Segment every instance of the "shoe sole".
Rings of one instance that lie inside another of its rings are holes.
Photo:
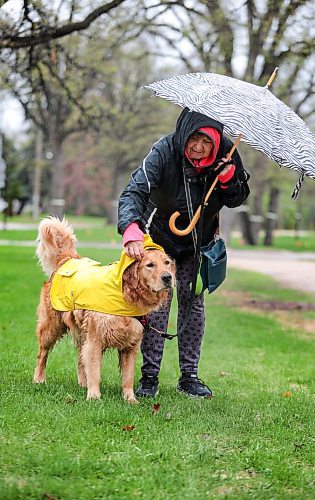
[[[176,388],[176,391],[180,394],[184,395],[192,399],[198,399],[196,398],[203,399],[210,399],[214,396],[206,395],[203,396],[199,395],[194,395],[182,390],[178,388]]]
[[[150,398],[154,399],[159,393],[159,390],[156,390],[158,391],[154,394],[156,395],[148,395],[140,394],[136,394],[134,395],[138,398]]]

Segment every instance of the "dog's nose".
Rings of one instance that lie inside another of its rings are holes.
[[[166,285],[170,284],[172,280],[172,275],[170,273],[166,272],[161,275],[162,282]]]

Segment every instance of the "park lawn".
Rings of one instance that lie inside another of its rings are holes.
[[[263,245],[263,237],[259,237],[259,241],[257,246],[244,245],[241,237],[233,237],[230,243],[231,248],[249,249],[262,249],[267,250],[268,248],[275,249],[283,250],[287,250],[295,252],[315,252],[315,231],[311,231],[306,234],[303,234],[299,236],[289,235],[279,235],[275,234],[273,238],[272,246],[268,247]]]
[[[105,217],[100,216],[84,215],[73,215],[67,213],[66,216],[69,221],[74,224],[87,224],[92,225],[95,227],[99,226],[100,227],[104,225]],[[40,214],[40,217],[34,220],[34,219],[31,213],[23,213],[19,215],[14,215],[6,218],[5,220],[8,222],[20,223],[33,224],[38,224],[41,219],[51,214],[45,213]],[[2,221],[4,218],[2,215]]]
[[[111,225],[106,224],[105,218],[88,216],[84,217],[74,216],[66,216],[74,226],[78,242],[100,242],[116,244],[121,244],[121,237],[118,233],[116,227]],[[298,237],[291,235],[275,235],[273,239],[273,243],[271,247],[263,246],[263,240],[261,237],[257,246],[245,245],[240,237],[233,236],[229,244],[230,248],[253,250],[261,249],[266,250],[271,249],[288,250],[296,252],[315,252],[315,231],[310,231]],[[37,236],[37,229],[17,229],[3,230],[0,223],[0,240],[17,241],[35,241]],[[30,217],[26,216],[8,218],[8,222],[22,223],[34,223]]]
[[[122,239],[118,233],[115,227],[103,224],[105,225],[102,227],[95,227],[91,226],[90,228],[75,228],[75,233],[79,243],[82,242],[92,242],[117,243],[121,243]],[[0,240],[17,241],[31,241],[35,242],[38,233],[36,229],[30,229],[20,230],[14,229],[6,230],[0,229]]]
[[[270,278],[253,273],[231,270],[223,287],[214,294],[206,296],[207,326],[199,374],[214,390],[213,400],[193,400],[175,392],[178,374],[176,341],[167,341],[160,379],[160,393],[155,402],[161,405],[153,412],[153,400],[141,401],[139,405],[129,405],[121,399],[116,352],[109,352],[104,357],[102,376],[102,400],[85,402],[85,390],[76,386],[76,354],[69,338],[56,345],[48,361],[47,384],[43,386],[32,385],[37,347],[34,332],[38,298],[43,276],[35,261],[33,248],[0,247],[0,373],[1,395],[0,430],[0,498],[7,499],[127,499],[138,497],[146,499],[261,498],[315,498],[314,469],[314,339],[301,335],[301,331],[286,327],[273,315],[233,305],[234,298],[243,296],[265,300],[315,301],[313,296],[279,288]],[[119,257],[119,251],[89,250],[86,254],[98,260],[111,261]],[[136,380],[140,374],[140,355],[136,371]],[[174,310],[169,329],[174,332]]]

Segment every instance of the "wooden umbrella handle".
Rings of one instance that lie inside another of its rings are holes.
[[[279,69],[279,67],[275,67],[275,68],[266,85],[267,88],[269,88],[273,82],[276,76]]]
[[[172,214],[169,220],[169,227],[173,233],[179,236],[184,236],[188,234],[193,230],[197,223],[200,217],[201,210],[201,206],[199,206],[192,219],[189,225],[184,229],[178,229],[175,224],[176,220],[180,216],[180,212],[177,211]],[[243,135],[239,134],[230,151],[227,156],[227,160],[231,160],[232,155],[240,142]],[[214,188],[218,181],[218,175],[215,179],[206,195],[204,203],[208,203],[207,202]]]

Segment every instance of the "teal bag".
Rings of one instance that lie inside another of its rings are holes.
[[[201,295],[206,289],[210,293],[214,292],[223,282],[226,278],[227,258],[227,254],[224,240],[219,235],[219,213],[216,214],[217,222],[217,228],[214,237],[208,245],[200,247],[202,235],[202,224],[206,202],[206,198],[212,191],[216,184],[218,177],[216,177],[213,182],[210,189],[207,194],[207,184],[205,181],[205,187],[202,198],[199,221],[198,234],[194,226],[192,232],[194,244],[196,261],[194,267],[194,276],[193,281],[190,286],[191,294],[194,289],[194,295]],[[193,219],[193,212],[190,189],[187,181],[183,162],[183,175],[185,190],[187,204],[190,221]],[[220,169],[224,168],[223,164]]]
[[[214,292],[223,282],[226,278],[227,260],[227,254],[224,240],[216,235],[209,245],[201,247],[200,252],[200,265],[196,288],[196,295],[199,295],[206,290],[210,293]]]

